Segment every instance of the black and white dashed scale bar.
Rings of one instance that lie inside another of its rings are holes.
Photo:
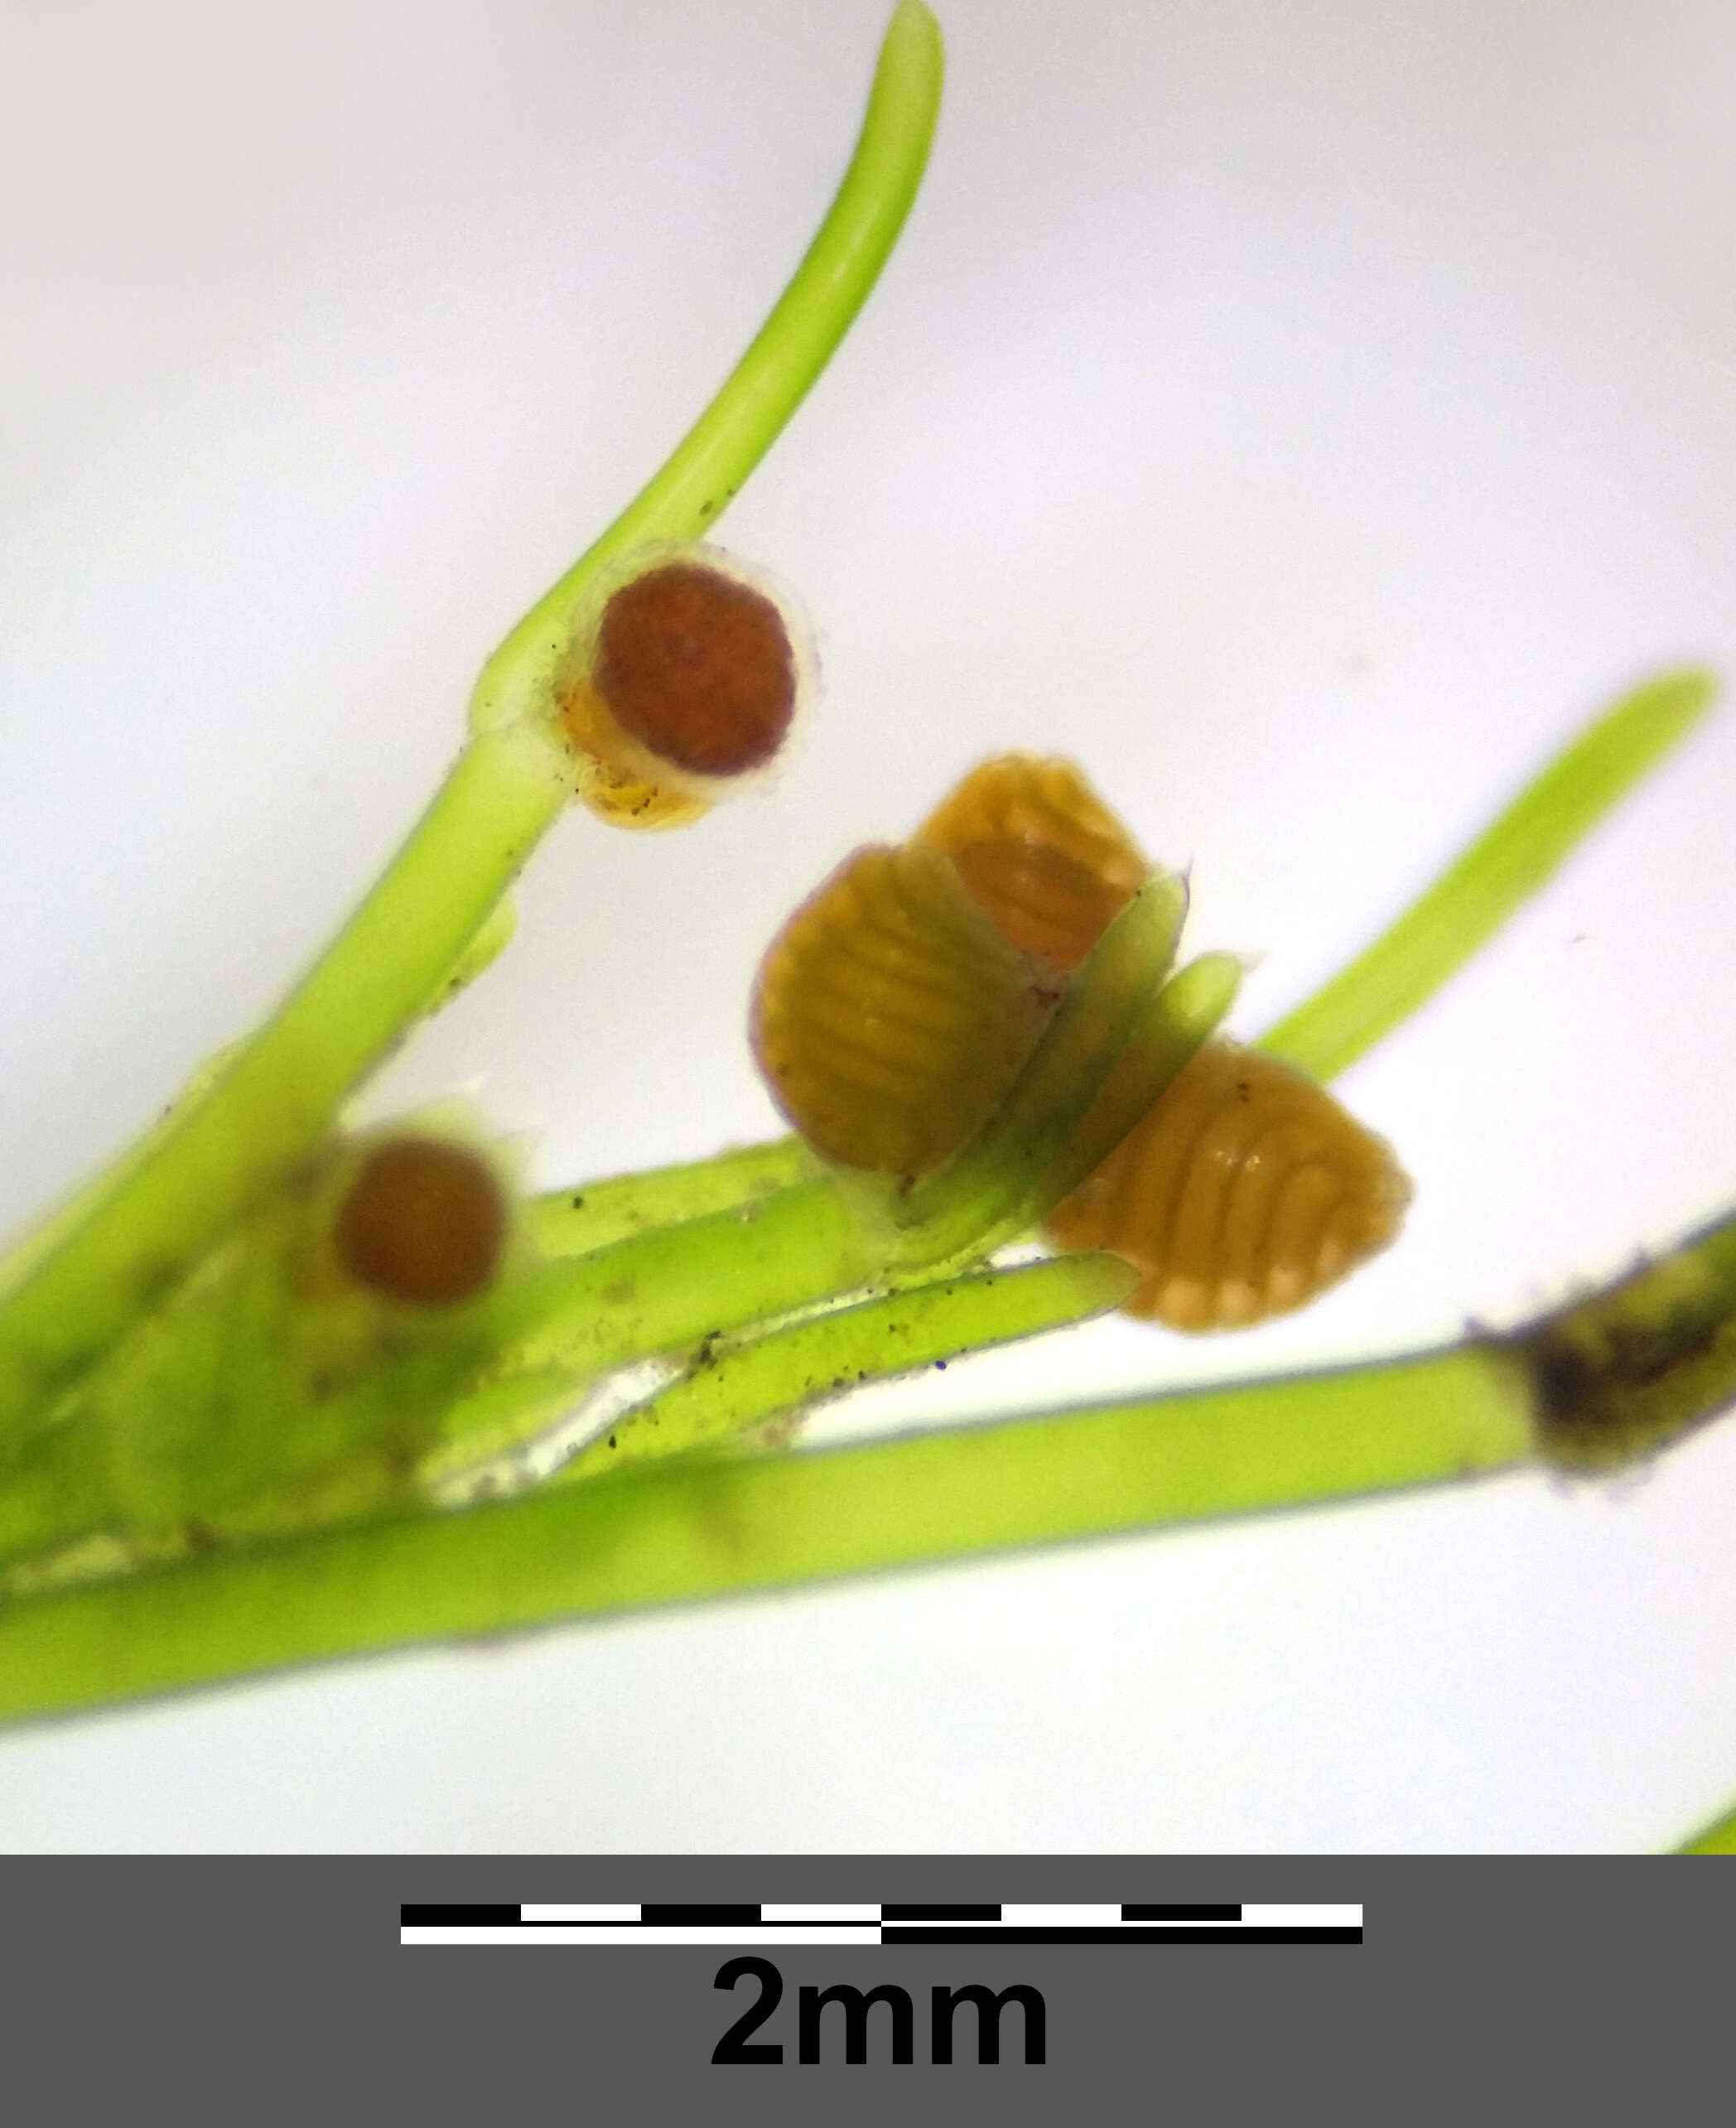
[[[711,1947],[953,1945],[1094,1945],[1360,1944],[1364,1938],[1360,1904],[404,1904],[401,1908],[401,1943],[417,1946],[699,1946]]]

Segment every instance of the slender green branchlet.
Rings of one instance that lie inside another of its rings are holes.
[[[1305,1002],[1260,1037],[1260,1047],[1324,1081],[1338,1075],[1421,1006],[1491,939],[1528,899],[1544,886],[1588,832],[1700,722],[1719,690],[1714,674],[1687,668],[1661,674],[1632,691],[1577,736],[1377,941]]]
[[[470,720],[477,731],[542,718],[577,611],[593,580],[618,557],[644,543],[697,538],[711,525],[768,450],[829,360],[879,277],[916,197],[938,114],[943,65],[938,27],[926,7],[901,0],[886,31],[860,138],[832,205],[779,302],[711,402],[651,480],[558,583],[520,621],[485,664],[473,693]]]
[[[753,1337],[707,1339],[679,1378],[626,1414],[562,1468],[553,1483],[571,1483],[636,1462],[721,1444],[769,1421],[804,1415],[820,1402],[871,1381],[909,1372],[1093,1315],[1119,1305],[1135,1282],[1132,1268],[1112,1255],[1083,1254],[914,1287]]]
[[[1529,1452],[1529,1412],[1510,1374],[1477,1353],[1461,1352],[1374,1368],[914,1436],[878,1446],[737,1460],[683,1456],[463,1512],[372,1520],[188,1561],[140,1577],[45,1595],[0,1609],[0,1717],[41,1714],[344,1653],[972,1556],[991,1551],[1466,1476],[1510,1467]]]
[[[1736,1808],[1733,1808],[1682,1845],[1678,1852],[1689,1855],[1736,1855]]]
[[[938,110],[942,65],[938,32],[927,9],[904,0],[888,30],[860,140],[833,205],[791,283],[714,401],[634,501],[510,635],[485,667],[472,708],[473,736],[437,796],[379,882],[280,1010],[107,1185],[97,1187],[0,1305],[0,1436],[49,1424],[60,1401],[132,1323],[159,1303],[210,1244],[305,1157],[330,1128],[340,1103],[486,943],[495,908],[571,789],[571,760],[555,721],[552,683],[575,612],[599,572],[634,543],[695,538],[709,526],[772,443],[829,359],[890,255],[921,181]]]
[[[550,1256],[581,1254],[631,1235],[745,1204],[815,1175],[817,1165],[800,1140],[793,1136],[725,1152],[707,1160],[600,1180],[574,1189],[550,1191],[533,1199],[529,1213],[538,1243]]]

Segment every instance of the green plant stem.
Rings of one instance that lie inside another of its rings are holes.
[[[1544,770],[1502,814],[1375,943],[1316,993],[1259,1039],[1257,1046],[1324,1081],[1332,1078],[1374,1046],[1448,981],[1555,872],[1585,835],[1699,723],[1717,692],[1716,676],[1700,669],[1685,669],[1662,674],[1637,688],[1594,722]]]
[[[726,1151],[711,1159],[604,1179],[572,1189],[545,1193],[531,1200],[528,1215],[533,1239],[542,1251],[551,1257],[581,1254],[652,1228],[734,1208],[813,1176],[817,1164],[799,1138],[791,1136]]]
[[[123,1165],[116,1183],[16,1286],[0,1310],[0,1431],[22,1437],[51,1422],[56,1402],[133,1322],[172,1291],[192,1261],[327,1133],[341,1098],[431,1001],[564,800],[547,753],[502,734],[465,750],[432,806],[335,943],[268,1022],[166,1126],[144,1157]]]
[[[808,1409],[825,1397],[1081,1320],[1121,1305],[1136,1281],[1137,1271],[1122,1259],[1098,1252],[909,1289],[742,1341],[705,1349],[688,1373],[623,1416],[555,1473],[553,1485],[586,1480],[604,1471],[721,1442],[760,1422]]]
[[[995,1551],[1439,1482],[1510,1468],[1529,1452],[1529,1410],[1514,1373],[1483,1351],[1464,1349],[1383,1366],[1106,1407],[1051,1418],[941,1431],[872,1446],[772,1458],[683,1458],[461,1513],[360,1523],[27,1600],[0,1609],[0,1719],[48,1713],[320,1658],[972,1556]]]
[[[1675,1851],[1685,1855],[1736,1855],[1736,1807],[1730,1811],[1702,1830]]]
[[[600,567],[629,544],[697,537],[760,461],[837,348],[890,253],[921,180],[938,110],[942,66],[938,32],[927,9],[905,0],[889,27],[856,153],[821,230],[758,337],[675,452],[614,524],[510,635],[485,668],[473,702],[474,738],[387,872],[281,1010],[137,1159],[123,1156],[112,1186],[96,1188],[84,1214],[23,1273],[0,1309],[0,1433],[48,1424],[60,1396],[186,1273],[191,1262],[326,1134],[341,1099],[439,996],[571,789],[565,756],[550,723],[550,685],[572,612]]]
[[[0,1605],[0,1715],[36,1715],[320,1657],[986,1553],[1006,1548],[1305,1504],[1495,1472],[1530,1461],[1553,1420],[1547,1342],[1555,1317],[1512,1334],[1403,1360],[1220,1389],[1119,1402],[1070,1413],[919,1434],[872,1446],[774,1458],[680,1458],[461,1513],[374,1518]],[[1641,1293],[1648,1339],[1661,1331],[1656,1300],[1721,1284],[1736,1251],[1736,1214],[1649,1268],[1664,1278]],[[1722,1339],[1721,1379],[1705,1373],[1706,1327],[1694,1313],[1664,1309],[1704,1419],[1736,1393],[1736,1336]],[[1616,1326],[1630,1325],[1636,1300],[1632,1281],[1619,1281],[1574,1312],[1603,1307]],[[1615,1362],[1641,1358],[1647,1394],[1671,1354],[1628,1348],[1623,1330],[1611,1347]]]
[[[497,1376],[560,1364],[584,1377],[697,1343],[712,1331],[731,1329],[827,1300],[870,1283],[873,1267],[856,1223],[831,1185],[818,1180],[780,1191],[756,1202],[625,1239],[589,1254],[554,1261],[526,1286],[523,1320],[505,1344]]]
[[[859,139],[828,213],[779,302],[713,400],[650,481],[571,570],[523,620],[489,660],[472,694],[472,728],[487,730],[515,720],[544,701],[579,606],[599,571],[628,548],[644,543],[697,537],[711,524],[770,446],[826,365],[871,290],[901,230],[922,180],[939,109],[943,62],[939,29],[927,7],[902,0],[886,31]]]

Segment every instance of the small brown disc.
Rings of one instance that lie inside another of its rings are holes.
[[[655,755],[693,774],[729,778],[761,767],[776,755],[789,729],[797,702],[796,662],[784,617],[771,598],[720,571],[693,562],[676,561],[648,570],[614,592],[601,617],[591,682],[624,731]]]
[[[451,1305],[474,1297],[490,1284],[498,1266],[504,1236],[505,1209],[500,1186],[485,1160],[465,1147],[436,1138],[407,1136],[383,1141],[366,1155],[340,1207],[334,1238],[340,1262],[355,1281],[389,1300],[423,1306]]]

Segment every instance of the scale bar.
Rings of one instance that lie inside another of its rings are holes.
[[[1091,1945],[1100,1946],[1312,1943],[1361,1944],[1364,1912],[1359,1904],[1151,1903],[832,1903],[660,1902],[644,1903],[405,1904],[400,1909],[400,1942],[423,1947],[697,1947]]]
[[[1360,1924],[1343,1927],[1177,1924],[1166,1926],[976,1928],[962,1927],[937,1929],[883,1928],[879,1939],[886,1945],[919,1943],[978,1946],[1014,1943],[1027,1945],[1125,1945],[1133,1943],[1206,1944],[1210,1943],[1361,1943],[1363,1936]]]

